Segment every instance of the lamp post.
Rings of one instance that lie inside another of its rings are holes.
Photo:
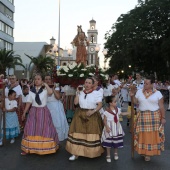
[[[96,64],[97,68],[99,65],[99,60],[98,53],[100,50],[100,45],[98,43],[95,48],[96,54]]]
[[[98,77],[99,71],[98,69],[99,65],[99,60],[98,53],[100,50],[100,45],[98,43],[95,48],[96,55],[95,66],[96,64],[96,69],[95,73]]]
[[[69,57],[69,59],[68,63],[70,63],[70,57],[72,54],[72,49],[68,49],[67,53]]]
[[[24,69],[22,72],[22,76],[24,77],[25,73]]]
[[[56,59],[56,58],[58,55],[58,48],[56,43],[54,42],[57,40],[53,37],[50,39],[50,43],[52,47],[50,51],[49,52],[50,55],[54,57],[55,61]],[[56,64],[58,65],[57,61]]]
[[[103,49],[103,53],[104,57],[107,55],[107,49]],[[106,70],[106,64],[107,60],[105,58],[104,60],[104,70]]]

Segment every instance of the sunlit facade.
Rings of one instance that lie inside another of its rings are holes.
[[[6,48],[7,50],[11,50],[13,49],[14,39],[13,35],[14,25],[14,13],[15,9],[14,4],[14,0],[0,0],[0,49],[2,49]]]

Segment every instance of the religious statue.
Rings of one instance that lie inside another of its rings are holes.
[[[85,65],[87,64],[87,52],[86,48],[89,44],[89,40],[88,42],[86,35],[85,36],[85,32],[83,32],[81,25],[79,26],[77,26],[77,34],[71,43],[72,45],[77,47],[76,58],[76,62],[77,64],[82,63]]]

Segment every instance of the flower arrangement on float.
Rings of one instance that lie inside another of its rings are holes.
[[[71,85],[73,87],[77,87],[79,85],[84,84],[84,80],[88,77],[91,77],[95,75],[99,76],[101,82],[102,82],[108,79],[108,75],[106,75],[104,70],[100,68],[98,68],[93,64],[85,66],[82,63],[78,64],[74,62],[65,66],[61,66],[59,70],[57,72],[58,82],[62,85]]]

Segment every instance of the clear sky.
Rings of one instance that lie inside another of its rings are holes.
[[[60,47],[64,49],[67,48],[71,48],[70,42],[71,42],[77,33],[77,25],[82,25],[83,32],[87,32],[89,28],[89,21],[93,18],[96,22],[96,27],[98,30],[98,43],[101,44],[101,52],[103,48],[104,38],[104,34],[111,28],[112,24],[116,22],[117,18],[122,14],[127,12],[134,8],[138,0],[60,0],[61,4],[60,8],[62,9],[60,13],[61,17],[61,32],[60,34],[61,38],[60,43]],[[15,8],[15,12],[14,16],[15,26],[14,34],[15,42],[45,42],[50,43],[50,39],[53,35],[56,39],[56,43],[58,43],[58,4],[59,0],[15,0],[14,2]],[[103,61],[102,58],[101,56],[101,61]]]

